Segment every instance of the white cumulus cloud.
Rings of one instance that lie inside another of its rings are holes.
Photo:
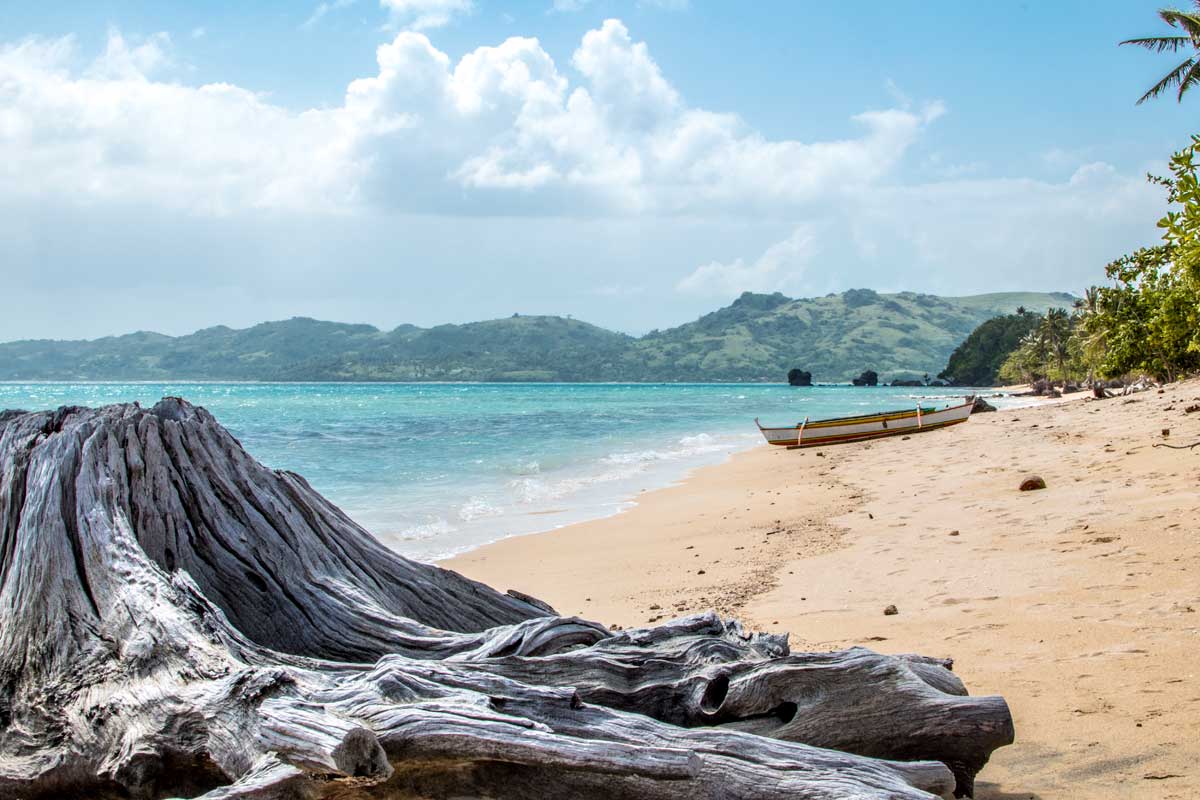
[[[745,291],[761,292],[783,290],[802,285],[805,269],[816,251],[816,232],[813,225],[801,225],[787,238],[770,246],[754,261],[747,263],[741,257],[729,263],[712,262],[699,267],[677,283],[676,289],[682,292],[724,298],[733,297]]]
[[[875,181],[889,172],[940,109],[867,111],[853,118],[861,133],[841,140],[818,142],[767,139],[735,116],[690,106],[666,77],[643,42],[634,41],[623,22],[610,20],[584,35],[570,62],[583,79],[573,85],[535,38],[515,37],[470,51],[455,63],[423,33],[405,29],[377,50],[377,74],[350,82],[341,106],[297,112],[274,104],[260,94],[229,84],[187,85],[158,77],[171,66],[171,41],[164,33],[135,41],[111,30],[105,51],[87,67],[77,69],[74,39],[29,39],[0,48],[0,142],[9,156],[0,167],[17,193],[55,194],[83,203],[125,197],[214,213],[232,213],[240,207],[348,210],[363,204],[421,212],[479,214],[775,213],[779,208],[821,200],[825,194]],[[465,0],[384,0],[416,28],[469,8]]]

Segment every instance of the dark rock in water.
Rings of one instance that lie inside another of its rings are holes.
[[[1029,491],[1045,489],[1046,483],[1043,478],[1037,475],[1030,475],[1023,479],[1019,487],[1019,491]]]
[[[853,385],[858,386],[868,386],[873,387],[878,385],[878,374],[872,370],[866,370],[857,378],[853,379]]]
[[[794,368],[788,372],[787,377],[789,385],[794,386],[812,386],[812,376],[810,372]]]
[[[974,404],[972,409],[972,413],[996,412],[997,408],[989,403],[981,397],[974,397]]]
[[[620,634],[587,620],[554,615],[545,604],[516,592],[505,595],[453,572],[407,560],[385,547],[294,474],[260,465],[208,412],[171,398],[147,410],[134,404],[0,416],[0,798],[269,798],[488,797],[511,800],[542,796],[530,786],[554,786],[556,795],[586,800],[802,797],[914,798],[971,792],[974,777],[994,749],[1013,742],[1012,719],[1002,697],[971,697],[943,659],[878,654],[865,649],[791,655],[784,635],[753,633],[710,612]]]
[[[921,380],[913,379],[906,379],[904,380],[893,380],[890,385],[894,387],[918,387],[925,386]]]

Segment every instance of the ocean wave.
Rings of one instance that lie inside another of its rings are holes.
[[[734,449],[735,445],[721,441],[706,432],[682,437],[671,448],[622,451],[611,453],[599,459],[600,471],[562,476],[542,475],[529,475],[509,481],[508,488],[518,503],[525,505],[543,503],[564,498],[599,484],[612,483],[631,479],[647,471],[656,464],[676,462],[708,454],[724,452]]]
[[[458,510],[458,515],[464,522],[471,522],[480,519],[502,515],[504,510],[494,505],[484,498],[476,496],[463,503]]]
[[[425,541],[457,532],[458,528],[442,518],[438,517],[427,523],[407,527],[400,532],[398,538],[403,541]]]
[[[614,465],[635,465],[662,461],[677,460],[703,454],[717,452],[727,449],[727,445],[722,443],[708,433],[702,433],[681,437],[677,442],[677,447],[664,450],[652,449],[612,453],[601,459],[603,463]]]

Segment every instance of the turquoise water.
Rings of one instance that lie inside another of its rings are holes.
[[[614,513],[629,505],[640,491],[673,483],[696,466],[721,461],[734,451],[763,444],[752,420],[759,416],[765,425],[793,424],[806,416],[815,418],[913,406],[918,399],[943,405],[971,390],[928,388],[791,387],[770,385],[534,384],[240,384],[182,383],[0,383],[0,407],[34,410],[73,404],[93,406],[130,401],[152,404],[165,395],[179,395],[210,410],[254,456],[270,466],[295,471],[389,545],[414,559],[433,560],[502,538]]]

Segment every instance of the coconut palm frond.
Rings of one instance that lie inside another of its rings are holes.
[[[1195,57],[1187,59],[1171,71],[1152,87],[1136,102],[1139,105],[1150,99],[1155,98],[1169,89],[1178,86],[1196,61]]]
[[[1158,14],[1162,19],[1173,27],[1178,27],[1186,33],[1195,41],[1200,40],[1200,13],[1182,11],[1174,9],[1161,9]]]
[[[1180,81],[1176,100],[1181,101],[1184,94],[1194,85],[1200,81],[1200,59],[1195,59],[1191,67],[1184,75]]]
[[[1130,39],[1118,43],[1122,45],[1132,45],[1139,46],[1157,53],[1168,52],[1175,52],[1185,46],[1190,46],[1194,44],[1192,39],[1187,36],[1161,36]]]

